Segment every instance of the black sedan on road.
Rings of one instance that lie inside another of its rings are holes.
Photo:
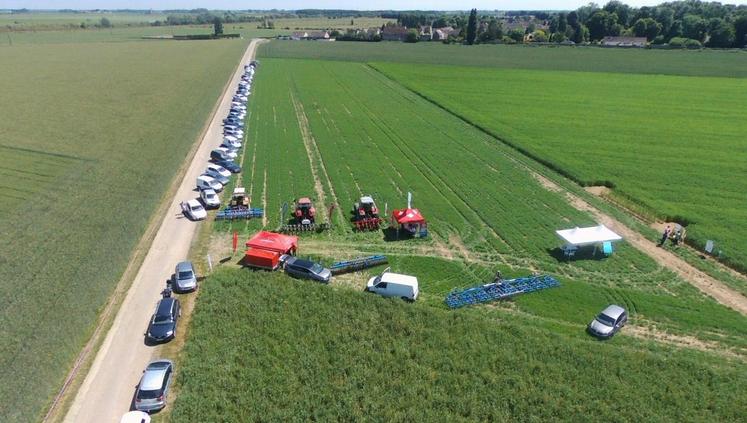
[[[176,332],[177,322],[181,313],[179,300],[172,297],[167,297],[160,300],[157,305],[155,312],[151,319],[146,335],[149,341],[154,342],[164,342],[174,338]]]

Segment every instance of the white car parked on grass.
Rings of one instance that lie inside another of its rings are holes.
[[[208,208],[215,208],[220,207],[220,200],[216,192],[212,189],[200,190],[200,198],[207,209]]]
[[[221,151],[222,151],[224,155],[224,159],[225,158],[229,160],[233,160],[237,158],[237,153],[227,148],[223,147],[219,147],[215,149]]]
[[[399,297],[407,301],[415,301],[419,294],[419,287],[417,277],[389,272],[389,267],[383,273],[368,280],[366,287],[366,291],[375,293],[387,297]]]
[[[183,212],[189,219],[194,220],[202,220],[207,217],[207,213],[205,209],[200,202],[195,199],[193,199],[186,202],[181,202],[181,207]]]
[[[226,177],[230,177],[231,176],[231,172],[223,167],[219,165],[215,164],[210,164],[206,167],[210,170],[212,170]]]

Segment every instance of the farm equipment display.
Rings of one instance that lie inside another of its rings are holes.
[[[362,196],[359,201],[360,202],[354,204],[352,212],[353,216],[352,222],[356,230],[361,231],[378,230],[383,222],[383,220],[379,216],[379,210],[374,201],[373,196]]]
[[[534,275],[504,280],[498,275],[494,281],[490,283],[459,290],[455,289],[446,296],[445,301],[450,308],[458,308],[469,305],[505,299],[521,294],[559,286],[561,284],[554,278],[547,275]]]
[[[334,262],[330,267],[332,274],[336,275],[344,273],[353,272],[372,267],[388,263],[387,257],[382,255],[372,255],[374,256],[361,257],[345,261]]]
[[[329,223],[316,223],[316,210],[310,197],[303,197],[296,200],[292,217],[287,224],[280,227],[280,232],[319,232],[329,229]],[[285,203],[281,212],[284,220],[287,205]],[[334,207],[330,206],[330,213]]]
[[[250,199],[243,187],[236,187],[227,206],[216,214],[216,220],[226,220],[247,219],[263,217],[265,211],[261,208],[250,208]]]

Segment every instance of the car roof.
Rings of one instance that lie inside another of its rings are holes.
[[[380,281],[388,283],[394,283],[402,285],[413,286],[413,287],[418,285],[418,281],[416,277],[412,276],[388,272],[382,274]]]
[[[625,313],[625,309],[617,305],[609,305],[609,306],[605,308],[602,312],[602,314],[604,314],[614,319],[617,319],[621,314]]]
[[[315,263],[311,261],[294,257],[293,257],[288,260],[288,264],[300,267],[308,268],[310,269]]]
[[[212,177],[208,175],[203,174],[199,176],[198,175],[198,180],[201,179],[205,180],[209,182],[212,182],[213,178]]]
[[[140,390],[157,390],[163,388],[166,370],[173,364],[170,360],[158,360],[152,362],[147,366],[142,378],[140,385]]]
[[[169,315],[172,307],[176,299],[172,297],[167,297],[169,298],[164,298],[160,300],[157,306],[156,315]]]
[[[207,189],[205,189],[201,191],[201,192],[207,196],[216,195],[217,195],[215,191],[211,188]]]
[[[360,198],[360,202],[363,203],[373,203],[374,201],[372,197],[370,196],[363,196]]]
[[[193,272],[193,266],[191,262],[187,261],[181,261],[183,262],[179,262],[176,266],[176,271],[179,272],[183,271],[192,270]],[[206,190],[206,192],[209,191],[213,191],[211,190]]]
[[[201,205],[196,199],[192,199],[187,202],[187,203],[190,207],[191,208],[198,207],[196,206],[201,206]]]
[[[310,198],[306,197],[301,197],[303,198],[299,198],[297,202],[300,203],[311,203],[311,202]]]

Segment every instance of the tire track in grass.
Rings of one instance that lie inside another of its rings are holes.
[[[656,244],[641,234],[625,225],[616,219],[593,206],[581,198],[548,179],[514,157],[503,154],[525,170],[549,191],[562,194],[567,202],[577,210],[588,213],[598,222],[605,225],[625,238],[631,245],[651,258],[661,266],[668,268],[681,278],[694,286],[706,295],[711,297],[721,304],[747,316],[747,297],[729,287],[720,281],[701,271],[674,254],[656,246]],[[503,142],[483,129],[471,124],[445,107],[394,81],[367,65],[371,72],[380,74],[380,78],[386,78],[391,84],[395,84],[433,104],[446,112],[499,142]]]
[[[461,205],[466,207],[474,216],[479,223],[501,243],[505,246],[510,249],[510,246],[493,228],[486,224],[485,220],[467,203],[459,195],[455,193],[454,189],[435,173],[432,168],[421,160],[420,161],[427,170],[426,172],[412,160],[414,153],[406,143],[404,139],[396,134],[386,123],[376,117],[367,104],[357,98],[354,92],[338,78],[333,74],[332,76],[340,87],[348,94],[348,98],[354,99],[358,102],[359,107],[377,129],[390,140],[391,143],[432,188],[436,192],[460,215],[465,222],[470,222],[463,210],[456,206],[438,186],[426,173],[430,173],[434,177],[458,200]],[[393,89],[390,85],[374,72],[372,75],[390,89]],[[502,254],[496,251],[498,256],[504,264],[508,265]],[[360,65],[364,71],[372,72],[369,66]],[[401,145],[407,145],[410,154],[406,154]],[[378,146],[378,142],[373,144]]]
[[[304,145],[306,150],[314,181],[315,190],[324,208],[325,217],[331,225],[331,216],[327,216],[326,210],[328,206],[323,183],[319,175],[314,162],[318,162],[319,168],[324,178],[327,185],[334,204],[341,221],[345,220],[340,209],[338,200],[326,169],[325,164],[309,126],[309,122],[303,106],[294,93],[296,87],[289,91],[290,95],[296,114]]]

